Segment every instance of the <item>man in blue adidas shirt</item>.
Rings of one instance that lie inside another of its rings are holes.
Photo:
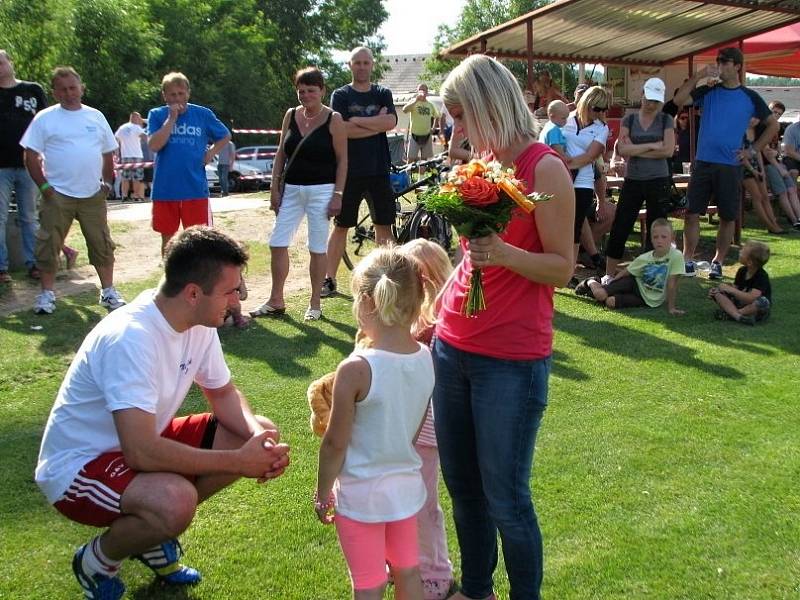
[[[152,228],[162,235],[162,256],[166,245],[182,224],[184,229],[194,225],[212,225],[208,196],[208,185],[205,173],[205,167],[231,139],[230,132],[209,108],[189,103],[190,89],[188,78],[180,72],[170,72],[162,80],[162,95],[167,105],[149,110],[147,123],[148,141],[150,149],[156,152],[151,196],[153,201]]]
[[[779,124],[762,98],[754,91],[742,85],[740,81],[744,59],[742,52],[738,48],[730,47],[719,50],[715,65],[708,65],[686,81],[676,93],[673,100],[678,107],[682,106],[690,99],[703,110],[698,138],[697,151],[687,194],[687,211],[685,219],[683,251],[687,274],[694,274],[693,256],[699,240],[699,219],[706,211],[712,196],[716,203],[720,220],[716,242],[716,250],[709,275],[712,280],[722,278],[722,267],[734,234],[735,222],[740,210],[742,170],[740,159],[743,137],[752,117],[758,118],[765,129],[753,145],[754,150],[761,151],[777,133]],[[713,86],[705,85],[695,88],[697,82],[704,78],[718,79],[719,83]]]

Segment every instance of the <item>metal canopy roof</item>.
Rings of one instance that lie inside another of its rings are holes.
[[[483,53],[502,58],[526,60],[529,36],[532,40],[532,59],[546,61],[641,65],[662,65],[724,44],[730,43],[800,21],[800,0],[560,0],[455,44],[441,52],[442,56],[452,57]]]

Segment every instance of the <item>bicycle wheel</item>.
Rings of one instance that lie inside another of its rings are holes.
[[[448,221],[442,217],[438,215],[430,213],[423,208],[419,208],[412,217],[408,226],[408,239],[411,240],[420,238],[435,242],[448,252],[450,250],[452,242],[452,228]]]
[[[353,229],[352,234],[348,237],[348,241],[342,257],[343,261],[349,270],[352,270],[359,261],[361,257],[366,256],[376,246],[375,241],[375,232],[370,213],[368,204],[366,200],[362,200],[359,209],[357,225]]]

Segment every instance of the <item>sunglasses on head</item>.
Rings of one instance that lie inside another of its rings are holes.
[[[609,107],[605,106],[595,106],[591,109],[595,112],[600,112],[607,111]]]

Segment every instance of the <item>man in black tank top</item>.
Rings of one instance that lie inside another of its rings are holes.
[[[352,82],[334,91],[331,98],[331,108],[343,116],[348,138],[348,174],[343,196],[341,213],[334,219],[335,226],[329,237],[327,256],[328,264],[327,273],[322,290],[322,297],[331,296],[336,290],[336,275],[345,247],[349,228],[356,226],[359,204],[365,197],[369,204],[376,235],[376,243],[383,244],[392,241],[391,226],[395,217],[393,196],[389,178],[390,155],[386,132],[395,127],[397,119],[391,91],[370,82],[374,64],[372,52],[367,47],[360,47],[353,50],[348,64],[352,74]]]

